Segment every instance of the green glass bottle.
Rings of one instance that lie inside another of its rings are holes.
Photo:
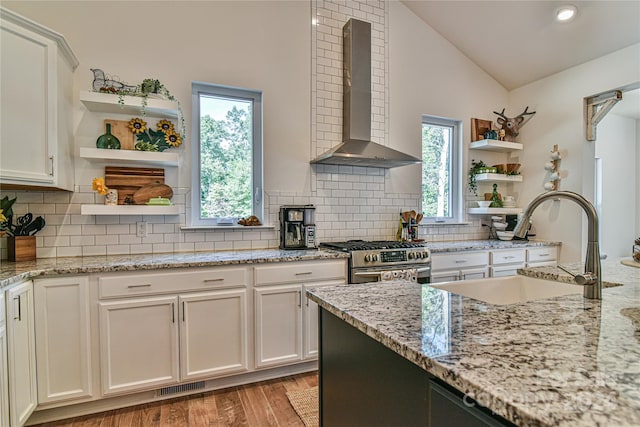
[[[96,144],[97,148],[106,149],[120,149],[121,147],[120,141],[113,135],[111,133],[111,124],[107,123],[106,126],[106,133],[98,137]]]
[[[503,207],[503,203],[497,191],[497,184],[493,183],[493,190],[491,199],[491,203],[490,207],[498,208],[502,208]]]

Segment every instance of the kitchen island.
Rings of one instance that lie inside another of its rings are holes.
[[[588,300],[578,294],[503,306],[493,305],[410,282],[394,282],[341,286],[311,290],[307,295],[321,307],[321,354],[320,358],[321,416],[328,426],[339,420],[335,409],[351,408],[352,417],[383,422],[388,411],[411,411],[415,426],[428,422],[436,426],[441,418],[432,418],[429,410],[436,412],[444,407],[441,389],[448,396],[456,396],[458,407],[482,407],[480,425],[494,425],[547,426],[640,425],[640,269],[621,265],[618,260],[603,261],[603,281],[624,286],[605,286],[602,300]],[[568,276],[554,268],[521,270],[522,274],[568,281]],[[410,422],[411,417],[395,419]],[[325,395],[324,391],[332,391],[334,396]]]

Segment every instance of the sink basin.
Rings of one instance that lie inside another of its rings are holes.
[[[583,286],[535,278],[519,275],[514,276],[446,282],[428,285],[436,288],[497,305],[504,305],[524,302],[566,295],[583,293]]]

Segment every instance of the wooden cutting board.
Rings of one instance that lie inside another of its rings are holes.
[[[105,125],[110,123],[111,127],[111,132],[120,142],[122,150],[133,150],[136,140],[135,136],[128,127],[129,123],[128,121],[116,120],[105,119],[104,121]]]
[[[172,199],[173,193],[171,187],[165,184],[155,183],[157,184],[152,184],[142,187],[136,191],[133,195],[133,199],[136,204],[145,204],[152,198],[162,197],[168,199]]]
[[[127,197],[133,201],[133,194],[141,188],[151,184],[164,184],[164,168],[149,168],[121,167],[105,166],[105,185],[109,188],[113,188],[118,190],[118,205],[124,204]]]

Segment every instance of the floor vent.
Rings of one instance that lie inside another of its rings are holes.
[[[157,396],[164,396],[172,394],[181,393],[197,390],[205,388],[205,380],[196,382],[174,386],[165,387],[157,391]]]

